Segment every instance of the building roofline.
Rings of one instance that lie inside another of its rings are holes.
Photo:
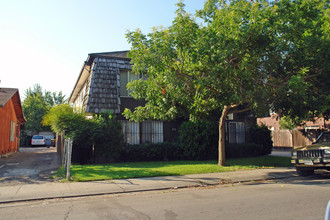
[[[17,88],[2,88],[4,87],[0,88],[0,107],[3,107],[15,94],[18,90]]]
[[[95,58],[102,58],[111,59],[111,58],[123,60],[132,60],[129,58],[127,58],[127,52],[128,54],[129,50],[124,50],[122,51],[105,52],[95,53],[89,53],[87,58],[82,67],[80,71],[80,73],[74,86],[69,98],[69,102],[73,102],[74,101],[73,99],[72,101],[75,90],[78,85],[80,79],[86,66],[91,66]]]
[[[9,100],[13,99],[13,103],[15,112],[18,120],[22,123],[26,122],[26,120],[23,113],[21,101],[19,93],[19,90],[16,88],[0,88],[0,108],[4,107],[8,102]],[[7,94],[4,94],[5,93]]]

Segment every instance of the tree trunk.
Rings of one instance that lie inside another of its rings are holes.
[[[224,106],[221,117],[220,116],[219,125],[219,138],[218,153],[219,151],[218,164],[220,166],[225,166],[225,126],[226,118],[231,108],[231,106]]]

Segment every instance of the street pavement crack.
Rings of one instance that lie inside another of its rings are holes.
[[[124,188],[119,185],[120,184],[115,183],[115,185],[119,187],[123,192],[126,192]]]
[[[70,214],[70,213],[73,209],[73,204],[71,201],[70,204],[69,208],[64,217],[64,220],[67,220]]]
[[[20,190],[22,186],[21,184],[15,194],[16,196]]]

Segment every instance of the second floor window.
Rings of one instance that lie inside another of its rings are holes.
[[[132,81],[137,80],[140,78],[139,75],[133,74],[131,71],[127,70],[121,70],[120,73],[120,96],[130,96],[131,91],[127,89],[127,84]]]

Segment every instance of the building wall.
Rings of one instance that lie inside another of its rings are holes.
[[[91,73],[84,83],[83,87],[81,89],[78,93],[77,97],[73,103],[73,107],[76,108],[84,108],[82,109],[86,110],[88,97],[89,95],[90,83],[91,77]]]
[[[15,113],[13,102],[14,101],[10,100],[2,107],[4,108],[0,108],[0,155],[10,153],[8,152],[13,152],[18,151],[19,143],[20,129],[20,125],[19,127],[17,121],[18,123],[17,117]],[[15,122],[15,126],[14,137],[13,141],[10,140],[11,126],[11,122],[13,121]]]
[[[89,76],[84,83],[83,87],[80,90],[74,102],[74,107],[84,107],[84,110],[88,113],[101,113],[105,111],[110,111],[116,114],[118,120],[123,121],[128,130],[133,129],[134,126],[123,117],[122,112],[127,108],[133,111],[136,107],[145,105],[145,100],[135,100],[127,94],[120,94],[126,87],[126,83],[130,81],[129,77],[126,81],[120,78],[125,73],[129,74],[131,70],[131,65],[129,59],[103,58],[98,58],[98,57],[93,60],[90,71]],[[163,137],[163,141],[175,141],[177,138],[178,128],[181,122],[164,122],[162,127]],[[135,126],[141,127],[141,132],[143,127],[142,123]],[[143,139],[143,132],[139,137],[142,142]],[[136,132],[134,137],[138,135]]]

